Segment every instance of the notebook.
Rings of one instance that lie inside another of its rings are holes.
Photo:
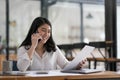
[[[5,71],[7,72],[2,73],[4,72],[0,72],[0,75],[5,76],[26,76],[24,75],[28,74],[28,72],[24,72],[16,71]]]
[[[79,73],[88,73],[88,72],[91,73],[91,72],[97,72],[101,70],[96,70],[94,69],[94,70],[93,69],[92,70],[90,69],[90,70],[89,69],[84,69],[84,70],[75,70],[76,67],[82,60],[86,59],[88,56],[90,56],[90,53],[95,49],[95,47],[89,46],[88,45],[85,45],[85,47],[84,48],[82,48],[82,50],[80,51],[81,52],[76,55],[76,57],[67,65],[62,69],[61,72],[79,72]],[[88,71],[87,71],[88,70]],[[84,71],[84,72],[83,72]]]
[[[8,76],[6,75],[13,76],[24,76],[28,74],[32,74],[30,73],[38,75],[36,74],[48,74],[48,71],[27,71],[23,72],[19,71],[5,71],[7,72],[2,73],[4,72],[0,72],[0,76],[1,75],[5,76],[3,75]]]

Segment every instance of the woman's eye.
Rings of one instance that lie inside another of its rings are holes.
[[[41,30],[44,32],[46,32],[46,30],[44,29]]]

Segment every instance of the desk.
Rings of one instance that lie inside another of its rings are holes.
[[[107,79],[112,80],[119,80],[120,78],[120,74],[115,73],[117,72],[108,71],[96,73],[88,74],[83,74],[69,73],[62,73],[59,71],[51,71],[47,74],[30,74],[23,76],[0,76],[0,80],[97,80],[95,79],[99,80],[103,79],[101,80],[109,80]]]

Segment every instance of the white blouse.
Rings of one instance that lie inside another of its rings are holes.
[[[27,53],[27,51],[24,47],[23,45],[22,48],[21,46],[18,50],[17,59],[17,66],[20,71],[33,70],[53,70],[57,69],[57,66],[61,67],[59,68],[64,68],[69,62],[62,53],[58,47],[56,48],[58,49],[54,52],[50,52],[50,53],[46,51],[43,55],[42,58],[41,58],[36,51],[33,55],[33,57],[31,61]]]

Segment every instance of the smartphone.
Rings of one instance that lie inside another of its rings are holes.
[[[48,74],[48,71],[39,71],[37,72],[35,73],[37,74]]]
[[[40,40],[42,39],[38,39],[38,42],[42,41]],[[34,32],[37,33],[38,33],[38,31]]]

